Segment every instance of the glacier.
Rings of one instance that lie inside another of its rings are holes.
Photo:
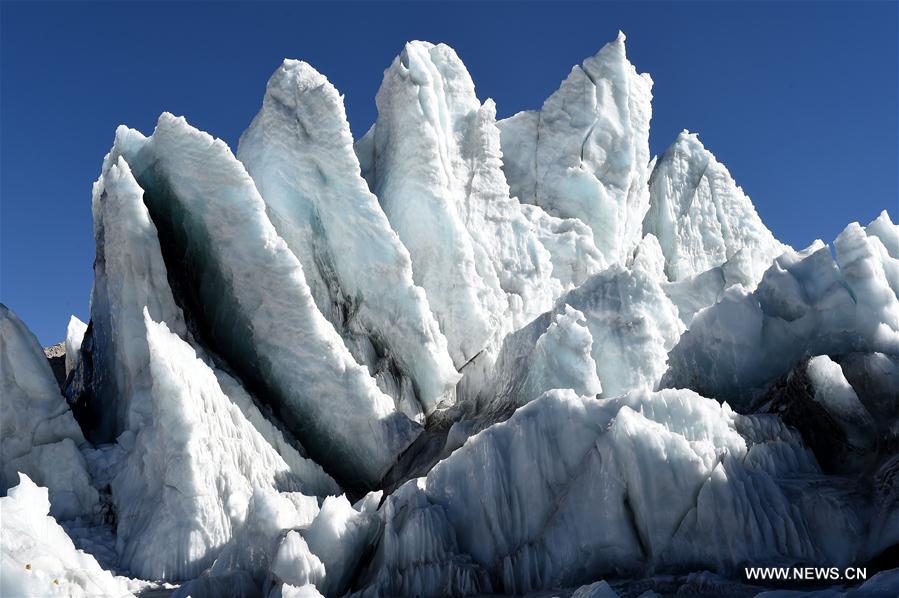
[[[850,222],[832,243],[795,249],[779,241],[727,169],[694,133],[683,131],[660,157],[649,155],[653,81],[629,61],[624,33],[572,69],[540,107],[500,119],[493,99],[479,99],[473,78],[455,50],[446,45],[411,40],[387,67],[375,100],[377,119],[364,135],[354,138],[339,89],[309,63],[285,58],[265,84],[260,107],[235,148],[165,111],[149,135],[120,125],[90,195],[96,256],[88,321],[70,317],[62,343],[49,354],[11,309],[0,305],[0,525],[2,529],[0,595],[228,597],[514,595],[598,597],[654,595],[896,596],[899,588],[899,228],[886,210],[866,225]],[[794,585],[745,578],[744,566],[866,568],[869,580]]]
[[[179,269],[184,278],[177,283],[184,292],[183,302],[192,305],[198,333],[206,335],[241,376],[263,389],[309,451],[352,484],[373,484],[382,476],[395,456],[410,444],[421,430],[418,425],[396,409],[393,399],[381,391],[367,370],[354,359],[334,327],[315,306],[302,266],[266,216],[265,205],[248,173],[224,143],[189,126],[184,119],[163,113],[153,136],[144,139],[137,133],[126,133],[111,155],[122,152],[147,192],[145,204],[166,232],[171,261],[188,265]],[[219,209],[209,210],[205,200],[213,196]],[[220,177],[210,177],[209,172],[219,172]]]
[[[656,236],[664,255],[666,276],[673,282],[684,280],[735,259],[736,254],[742,253],[744,279],[740,282],[749,287],[754,286],[774,259],[788,248],[777,241],[762,222],[750,200],[736,184],[728,171],[700,142],[697,135],[684,131],[653,167],[649,182],[650,203],[643,222],[643,233]]]
[[[642,220],[648,207],[649,122],[651,117],[652,81],[648,74],[639,74],[626,57],[625,35],[620,32],[618,38],[605,46],[596,54],[573,68],[558,90],[547,99],[539,110],[521,112],[499,123],[506,176],[513,193],[526,203],[540,206],[554,216],[580,219],[589,227],[605,264],[622,262],[641,239]]]
[[[410,255],[389,224],[377,200],[362,178],[341,97],[327,79],[306,63],[286,60],[269,81],[262,109],[241,139],[236,157],[245,164],[265,202],[273,224],[303,265],[303,272],[319,310],[340,330],[354,356],[379,377],[390,377],[396,368],[410,374],[378,384],[408,409],[415,406],[427,414],[451,397],[459,378],[450,359],[445,338],[432,313],[423,290],[414,284]],[[416,396],[399,396],[412,383]]]
[[[82,431],[64,400],[37,339],[11,310],[0,304],[0,404],[3,414],[0,426],[0,484],[4,492],[18,483],[19,474],[23,474],[45,487],[51,500],[48,512],[55,517],[72,518],[82,515],[91,515],[99,497],[92,484],[85,459],[78,447],[86,443]]]

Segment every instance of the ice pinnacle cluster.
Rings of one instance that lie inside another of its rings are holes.
[[[648,153],[653,81],[629,63],[623,34],[573,69],[540,108],[498,120],[494,101],[480,98],[460,57],[449,46],[410,41],[388,67],[376,99],[378,118],[366,135],[353,139],[340,92],[308,63],[286,59],[269,79],[260,109],[235,149],[166,112],[149,136],[121,125],[92,192],[96,258],[88,324],[72,316],[65,334],[65,384],[59,386],[35,337],[11,310],[0,305],[2,596],[124,596],[167,587],[177,596],[408,596],[522,594],[553,590],[567,597],[636,595],[646,590],[714,596],[758,592],[741,577],[745,563],[882,568],[899,545],[899,228],[885,211],[866,226],[850,223],[834,242],[796,250],[777,240],[731,175],[694,134],[683,132],[658,159]],[[848,595],[897,595],[899,570],[882,572]]]

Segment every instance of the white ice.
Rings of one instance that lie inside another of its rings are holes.
[[[0,304],[0,446],[0,492],[4,492],[19,481],[18,473],[22,472],[49,490],[50,503],[49,512],[58,519],[70,519],[80,516],[91,517],[99,495],[92,485],[85,460],[79,449],[85,442],[83,435],[62,395],[38,340],[19,318],[5,306]]]
[[[287,59],[268,81],[262,108],[241,138],[237,155],[255,181],[274,226],[302,264],[304,274],[317,307],[341,333],[357,360],[366,364],[375,377],[392,377],[390,360],[395,359],[401,371],[413,381],[418,400],[427,415],[442,401],[451,402],[457,378],[445,341],[423,290],[413,283],[411,258],[361,175],[341,96],[331,83],[307,63]],[[405,387],[401,379],[382,384],[382,389]]]
[[[855,447],[870,449],[876,437],[874,422],[870,414],[860,401],[855,391],[846,379],[839,365],[825,355],[809,359],[806,371],[808,377],[814,388],[813,398],[831,415],[833,419],[846,435],[847,440]]]
[[[818,355],[838,355],[859,351],[899,356],[899,259],[892,257],[877,235],[868,235],[859,224],[850,224],[835,240],[836,262],[829,247],[819,242],[801,252],[788,251],[776,259],[753,293],[738,285],[727,289],[718,303],[696,315],[687,331],[668,356],[668,369],[661,384],[667,387],[689,387],[708,396],[730,401],[741,410],[770,383],[804,357]],[[889,232],[897,229],[882,215],[877,226]]]
[[[852,526],[851,515],[840,519],[824,501],[806,501],[797,507],[779,480],[792,478],[800,493],[817,468],[795,436],[784,428],[742,418],[726,407],[688,391],[667,390],[654,393],[640,391],[614,399],[579,398],[572,391],[552,391],[516,411],[508,421],[495,425],[473,437],[421,479],[409,481],[387,499],[381,511],[385,528],[364,581],[364,594],[431,594],[444,591],[522,593],[543,588],[573,586],[612,574],[620,576],[672,565],[725,572],[735,570],[742,562],[835,560],[847,543],[836,536],[861,535],[851,548],[858,551],[866,539]],[[748,429],[749,443],[738,431]]]
[[[194,313],[210,342],[238,373],[253,380],[279,408],[281,417],[317,461],[350,484],[375,484],[420,431],[419,427],[396,409],[392,398],[380,391],[367,369],[355,360],[332,325],[316,307],[301,264],[269,220],[264,203],[248,173],[223,142],[193,128],[185,120],[165,113],[160,118],[153,136],[142,141],[129,141],[138,134],[122,132],[120,147],[146,193],[145,200],[157,226],[173,236],[168,249],[181,252],[178,257],[197,303],[204,307]]]
[[[132,596],[126,580],[114,577],[110,572],[103,570],[92,556],[76,549],[66,532],[49,513],[51,506],[47,489],[36,485],[27,475],[21,473],[18,485],[9,490],[8,495],[0,498],[0,526],[2,530],[2,553],[0,557],[0,595],[21,598],[31,597],[64,596],[75,598],[102,596],[113,598]]]
[[[387,70],[377,97],[378,121],[356,147],[365,175],[389,219],[410,252],[416,282],[422,286],[448,340],[454,361],[460,368],[486,347],[548,309],[559,295],[602,267],[602,260],[580,223],[555,218],[534,207],[525,209],[511,193],[502,169],[502,153],[493,100],[481,103],[476,96],[473,81],[456,53],[447,46],[411,41]]]
[[[118,438],[126,453],[111,486],[118,519],[117,546],[121,566],[146,579],[188,580],[208,568],[242,522],[255,487],[322,493],[336,490],[336,485],[312,464],[296,474],[222,390],[213,370],[198,357],[193,349],[163,323],[155,323],[145,311],[151,387],[142,404],[131,409],[141,411],[146,424],[134,432],[126,432]]]
[[[753,287],[775,258],[789,248],[778,242],[762,222],[751,201],[734,181],[727,169],[704,147],[695,134],[683,131],[656,164],[649,180],[650,206],[643,223],[644,233],[654,235],[660,243],[665,259],[665,273],[672,282],[681,281],[722,265],[742,250],[748,277],[743,285]]]
[[[642,222],[650,201],[647,186],[650,160],[648,145],[652,81],[648,74],[639,74],[627,59],[624,34],[620,33],[616,40],[607,44],[594,56],[574,67],[559,89],[550,96],[539,110],[523,112],[500,122],[504,168],[512,193],[523,202],[540,206],[554,216],[580,219],[591,228],[596,245],[607,264],[624,262],[642,235]]]
[[[72,314],[68,323],[65,344],[65,369],[67,376],[77,364],[78,354],[81,347],[84,335],[88,325]]]

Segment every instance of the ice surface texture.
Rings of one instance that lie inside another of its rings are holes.
[[[337,332],[316,307],[301,264],[267,218],[265,205],[249,175],[224,143],[190,127],[184,119],[162,114],[154,135],[125,155],[146,191],[145,201],[158,227],[164,229],[172,258],[182,265],[180,282],[206,341],[212,343],[235,370],[264,391],[313,456],[327,468],[353,484],[374,484],[419,432],[419,427],[396,409],[392,398],[380,391],[368,371],[353,358]]]
[[[657,237],[665,257],[665,271],[670,281],[679,281],[723,264],[742,251],[748,264],[746,286],[754,286],[774,258],[788,248],[778,242],[762,222],[750,200],[736,184],[727,170],[702,144],[696,135],[684,131],[656,163],[649,182],[650,206],[643,223],[643,232]]]
[[[98,596],[118,598],[132,595],[124,581],[103,570],[92,556],[76,548],[64,530],[49,513],[51,505],[46,488],[38,487],[27,475],[21,474],[19,483],[8,491],[8,495],[0,498],[0,525],[3,539],[0,559],[0,593],[4,596],[26,597],[67,596],[75,598]]]
[[[729,401],[737,408],[747,407],[766,385],[787,371],[802,358],[817,355],[839,355],[857,351],[899,355],[899,263],[895,247],[887,248],[880,238],[857,224],[850,224],[834,241],[836,262],[830,248],[819,242],[800,252],[789,251],[778,257],[764,275],[756,290],[750,293],[740,285],[730,288],[716,304],[697,315],[668,358],[668,370],[662,382],[666,387],[690,387],[706,396]],[[897,228],[884,213],[871,227],[889,240]]]
[[[92,514],[98,495],[90,480],[85,461],[78,447],[85,442],[81,430],[62,396],[40,344],[19,318],[5,306],[0,305],[0,445],[0,489],[4,492],[18,482],[18,472],[22,472],[48,489],[52,505],[49,512],[55,517],[65,519]]]
[[[88,324],[72,317],[66,332],[66,379],[62,395],[39,345],[15,314],[0,306],[0,439],[3,595],[126,595],[148,584],[111,573],[180,584],[175,596],[468,595],[552,590],[566,596],[632,595],[636,588],[717,595],[751,591],[738,580],[745,564],[848,566],[881,562],[899,542],[899,234],[886,211],[866,227],[851,223],[832,244],[795,251],[776,240],[726,169],[692,134],[683,132],[662,157],[650,159],[648,141],[652,82],[627,60],[623,34],[572,70],[541,108],[497,122],[494,101],[479,99],[465,65],[449,46],[410,41],[383,74],[374,126],[354,143],[339,91],[309,64],[286,59],[269,79],[261,107],[233,153],[225,143],[164,112],[150,136],[121,126],[93,189],[92,208],[97,255]],[[896,592],[899,577],[886,571],[855,592]]]
[[[546,100],[540,110],[520,113],[500,123],[505,172],[513,194],[526,203],[538,205],[554,216],[580,219],[591,228],[596,245],[606,264],[624,261],[642,237],[642,221],[648,207],[649,131],[652,79],[646,74],[639,74],[626,57],[624,33],[572,70],[559,89]]]
[[[408,253],[361,176],[341,96],[328,80],[306,63],[286,60],[269,80],[262,109],[241,139],[237,157],[245,164],[264,200],[273,224],[300,261],[317,307],[342,334],[357,360],[379,376],[390,376],[397,367],[409,376],[417,396],[393,398],[420,403],[414,407],[428,414],[442,401],[450,402],[459,376],[454,370],[445,339],[431,311],[425,293],[413,283],[412,264]],[[405,378],[383,382],[386,387],[404,391]]]

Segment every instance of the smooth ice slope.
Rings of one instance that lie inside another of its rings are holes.
[[[539,205],[554,216],[580,219],[592,229],[594,241],[607,264],[623,262],[642,237],[642,221],[649,204],[647,185],[650,158],[648,146],[652,81],[648,74],[639,74],[626,57],[624,33],[620,33],[616,40],[607,44],[594,56],[574,67],[559,89],[546,100],[540,110],[523,112],[499,122],[505,173],[512,191],[522,202]]]
[[[775,258],[788,248],[777,241],[760,219],[751,201],[736,184],[727,169],[704,147],[695,134],[684,131],[657,162],[649,180],[650,206],[643,222],[643,233],[654,235],[659,240],[665,259],[665,271],[670,281],[680,281],[724,264],[742,249],[749,279],[744,284],[751,287],[756,284]]]
[[[50,507],[47,489],[38,486],[22,473],[18,485],[9,490],[8,496],[0,497],[0,526],[2,530],[2,553],[0,557],[0,596],[21,597],[67,596],[71,598],[102,596],[113,598],[132,596],[123,580],[102,569],[92,556],[76,549],[66,532],[49,513]]]
[[[262,108],[241,138],[237,156],[246,166],[266,204],[272,223],[302,264],[303,271],[318,308],[339,331],[358,361],[365,364],[376,378],[389,378],[379,386],[399,401],[398,391],[405,390],[410,376],[424,413],[430,413],[442,399],[452,399],[452,391],[459,376],[454,370],[445,339],[429,307],[424,291],[413,283],[411,258],[362,178],[341,96],[330,82],[307,63],[287,59],[268,81]]]
[[[788,251],[776,259],[753,293],[738,285],[726,291],[719,303],[698,314],[669,356],[669,368],[662,381],[665,387],[688,387],[743,409],[771,382],[786,372],[803,357],[818,355],[840,355],[852,352],[879,352],[889,356],[899,355],[899,261],[891,255],[878,236],[867,234],[859,224],[850,224],[835,240],[836,263],[828,247],[819,242],[801,252]],[[895,231],[896,226],[882,216],[877,222],[880,230]]]
[[[264,203],[247,172],[224,143],[191,127],[185,120],[166,113],[161,116],[153,136],[139,143],[122,143],[122,149],[146,194],[145,200],[167,251],[167,263],[177,265],[175,274],[203,334],[203,341],[210,344],[241,374],[274,403],[281,417],[317,462],[350,484],[374,485],[421,430],[394,407],[393,399],[379,390],[366,368],[356,362],[331,324],[317,310],[300,263],[268,219]]]
[[[391,223],[411,253],[416,281],[423,286],[447,338],[456,366],[464,365],[488,344],[546,310],[560,293],[601,267],[600,257],[576,222],[567,223],[537,210],[525,210],[511,195],[502,170],[500,142],[493,101],[479,102],[471,77],[454,51],[446,46],[411,41],[387,70],[377,97],[378,121],[357,147],[367,177]]]
[[[78,447],[85,442],[81,431],[63,397],[38,340],[17,316],[5,306],[0,303],[0,467],[0,492],[4,492],[18,481],[18,471],[26,474],[49,489],[50,511],[54,517],[65,519],[92,515],[98,496],[92,485],[85,461]]]

